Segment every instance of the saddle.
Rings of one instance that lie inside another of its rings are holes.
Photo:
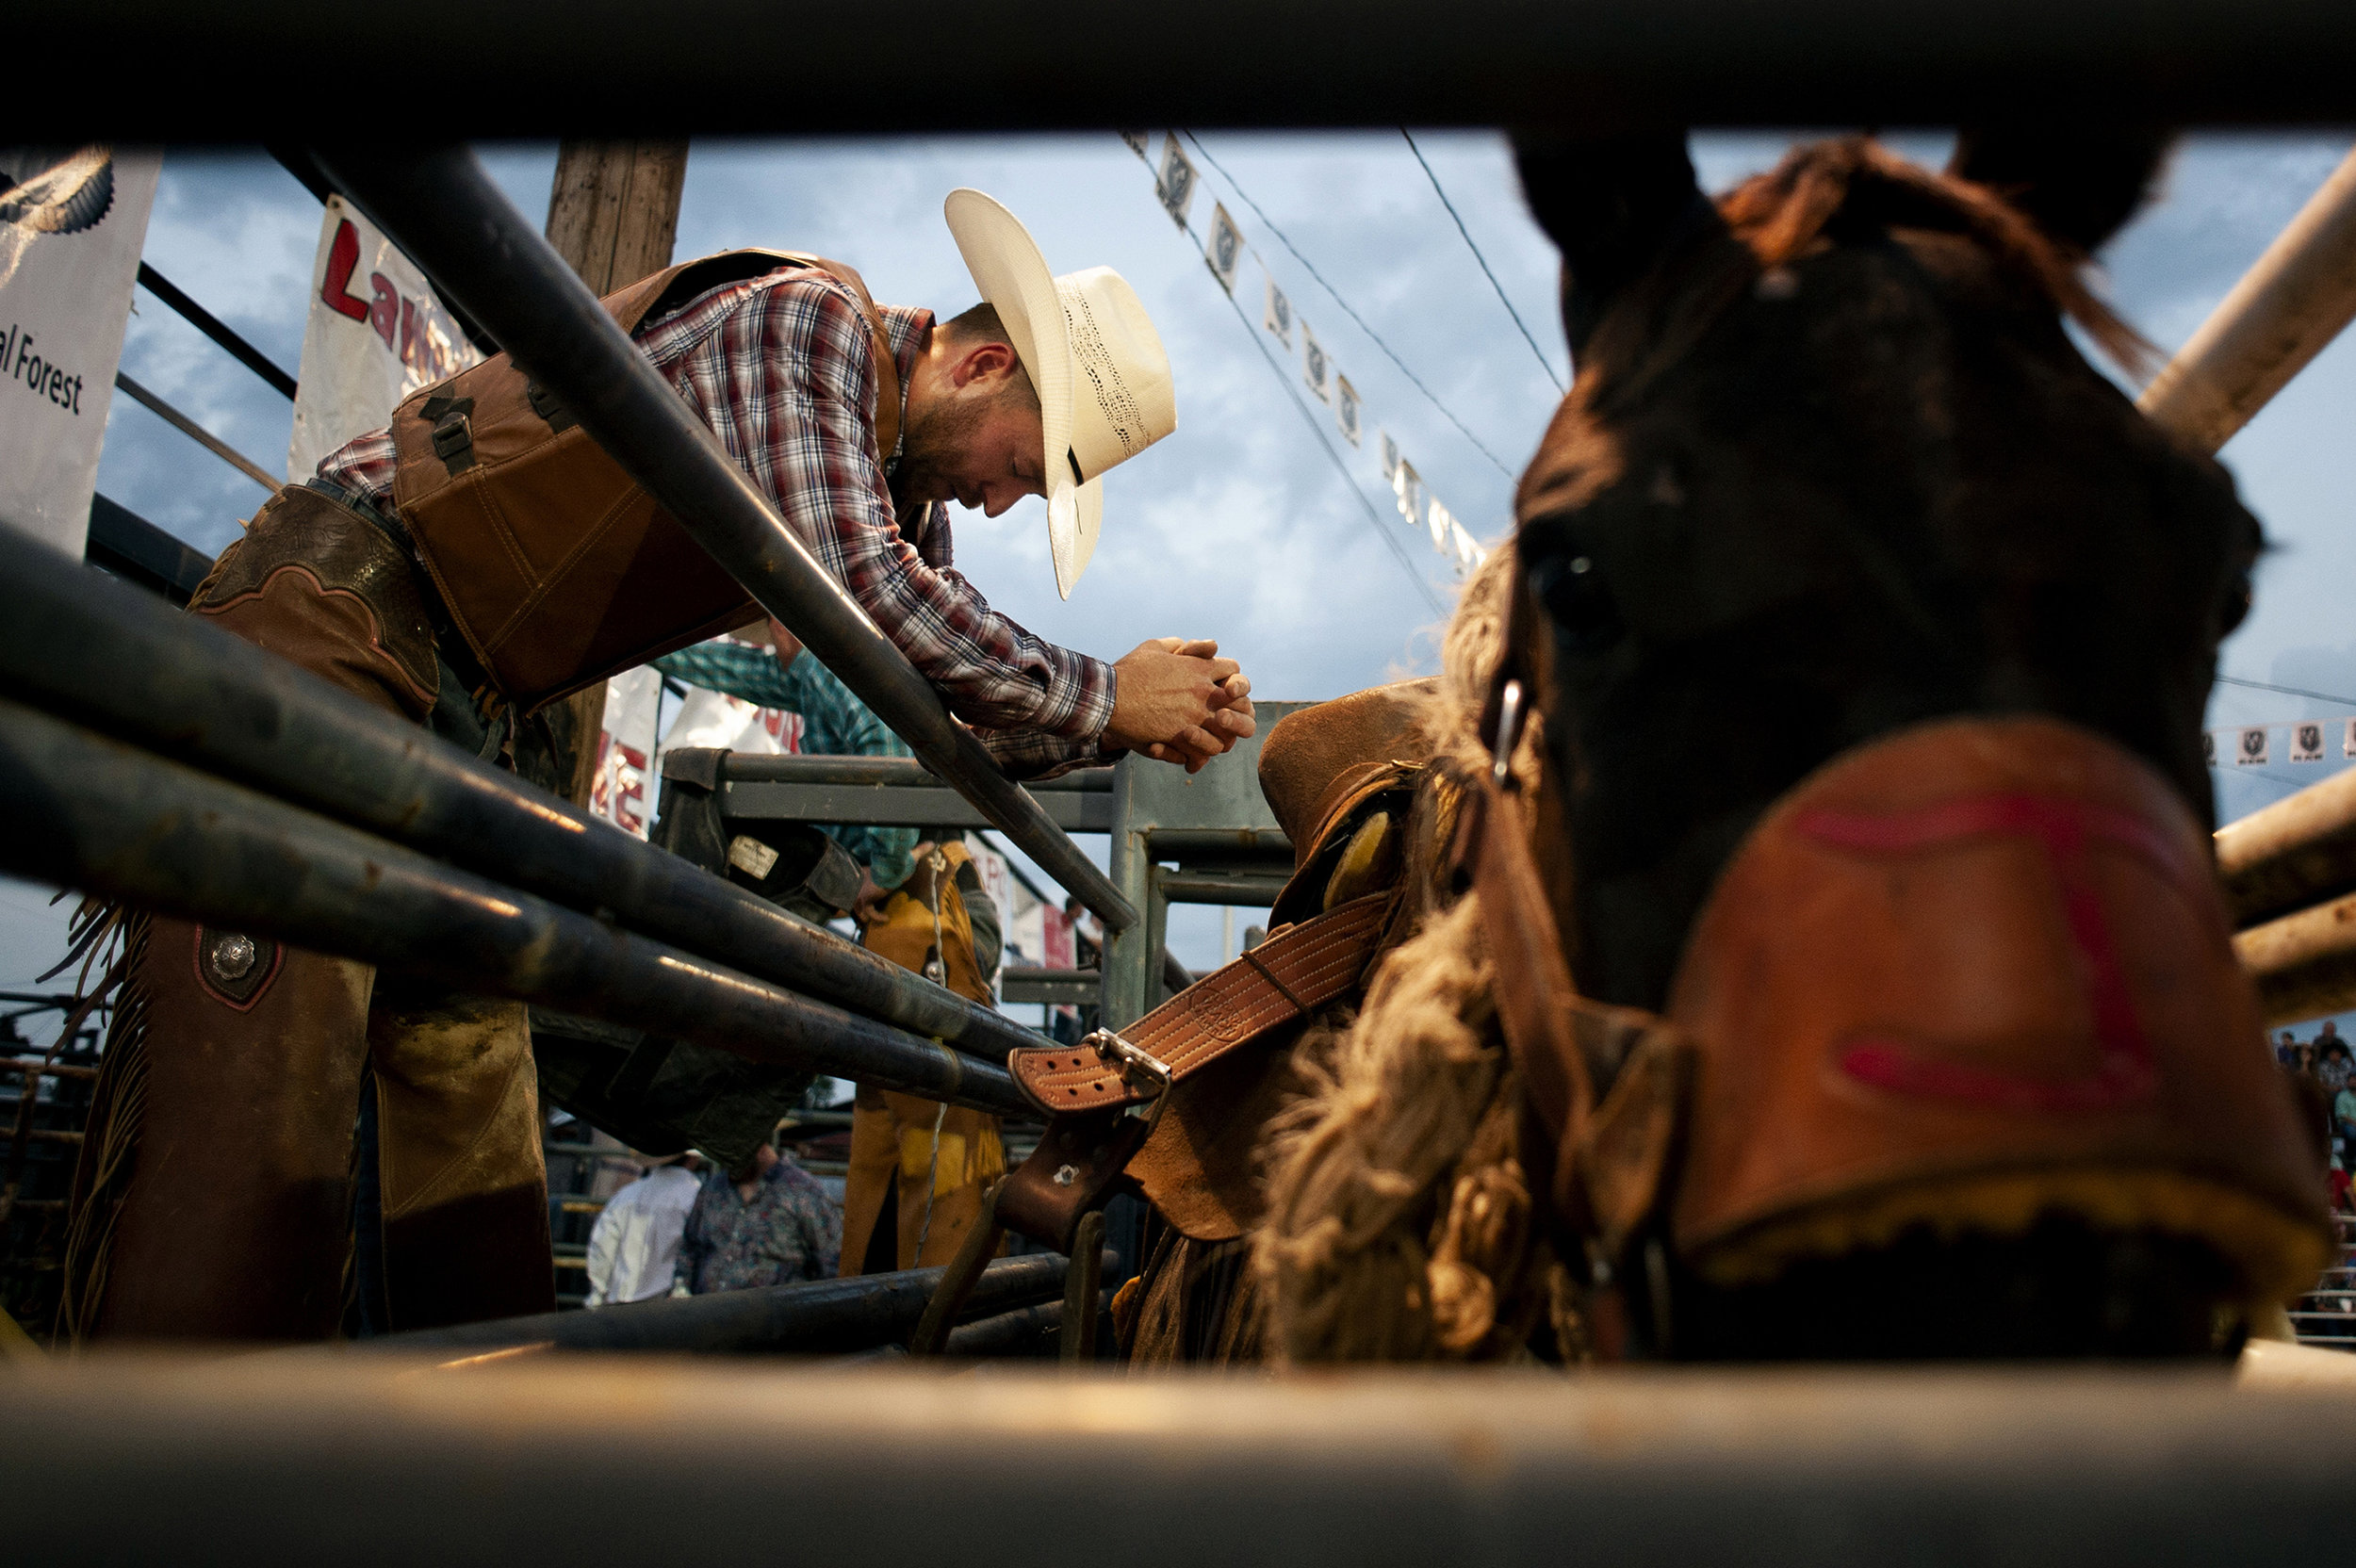
[[[1407,814],[1430,752],[1417,720],[1436,683],[1426,679],[1376,688],[1294,712],[1271,728],[1257,770],[1263,793],[1295,849],[1295,869],[1273,906],[1269,939],[1121,1031],[1099,1031],[1078,1045],[1016,1051],[1007,1063],[1017,1084],[1049,1119],[1038,1151],[1009,1177],[997,1203],[1000,1222],[1066,1251],[1080,1219],[1124,1183],[1139,1190],[1178,1231],[1198,1242],[1234,1239],[1257,1224],[1263,1205],[1254,1156],[1263,1128],[1299,1090],[1290,1051],[1312,1018],[1358,995],[1375,957],[1405,935],[1400,881]]]

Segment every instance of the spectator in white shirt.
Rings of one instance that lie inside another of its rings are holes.
[[[700,1189],[697,1156],[693,1152],[655,1161],[641,1178],[613,1196],[599,1215],[589,1238],[587,1260],[589,1287],[585,1304],[588,1308],[636,1301],[671,1294],[676,1264],[687,1217]]]

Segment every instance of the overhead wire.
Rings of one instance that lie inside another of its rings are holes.
[[[1313,432],[1318,447],[1333,464],[1352,497],[1357,500],[1387,549],[1413,582],[1436,616],[1447,612],[1423,573],[1419,572],[1382,514],[1371,503],[1347,464],[1327,436],[1326,424],[1301,396],[1287,368],[1280,364],[1261,340],[1262,331],[1251,321],[1230,289],[1220,281],[1221,293],[1262,356]],[[1205,245],[1189,221],[1179,220],[1177,225],[1201,254]]]
[[[2217,683],[2299,696],[2356,707],[2356,698],[2229,676],[2219,674],[2214,678]],[[2278,721],[2282,723],[2291,723],[2299,721]]]
[[[1436,616],[1447,612],[1423,573],[1417,570],[1402,546],[1395,537],[1388,522],[1373,505],[1325,433],[1325,423],[1301,395],[1287,368],[1280,364],[1261,340],[1262,333],[1250,319],[1229,291],[1222,287],[1222,295],[1316,436],[1318,447],[1333,464],[1352,497],[1358,500],[1381,539],[1412,580]],[[1195,238],[1190,225],[1184,232]]]
[[[1513,470],[1493,450],[1434,393],[1288,237],[1189,129],[1179,133],[1223,179],[1254,216],[1421,394],[1510,482],[1517,478]],[[1246,247],[1259,260],[1257,252],[1246,240]]]
[[[2212,769],[2234,777],[2274,784],[2296,792],[2321,781],[2288,777],[2257,768],[2219,762],[2211,764]],[[2322,776],[2326,778],[2335,776],[2327,774]]]
[[[2214,678],[2217,683],[2356,707],[2356,698],[2303,688],[2260,681],[2219,674]],[[2240,777],[2250,777],[2296,789],[2303,789],[2312,781],[2290,778],[2234,762],[2220,760],[2210,764],[2213,769]],[[2263,725],[2229,726],[2225,728],[2279,728],[2315,721],[2294,719],[2269,722]]]
[[[1550,362],[1503,287],[1411,133],[1402,125],[1401,134],[1496,293],[1537,358],[1544,371],[1559,391],[1567,391],[1565,384],[1555,372]]]

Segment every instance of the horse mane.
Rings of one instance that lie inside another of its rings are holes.
[[[1453,898],[1442,864],[1461,785],[1490,764],[1477,729],[1486,692],[1503,652],[1514,555],[1510,544],[1495,552],[1468,581],[1443,640],[1443,675],[1421,720],[1434,749],[1410,836],[1408,877],[1421,921],[1415,934],[1377,962],[1364,1004],[1346,1029],[1306,1037],[1291,1061],[1304,1092],[1265,1135],[1267,1218],[1252,1237],[1253,1269],[1269,1313],[1266,1348],[1281,1362],[1486,1360],[1514,1356],[1536,1325],[1550,1320],[1567,1349],[1578,1337],[1567,1274],[1533,1229],[1533,1204],[1518,1153],[1520,1093],[1489,1000],[1492,973],[1475,896]],[[1513,772],[1533,785],[1541,766],[1543,710],[1515,751]]]
[[[1987,186],[1923,168],[1864,137],[1849,137],[1794,147],[1773,171],[1749,178],[1718,201],[1719,213],[1733,236],[1750,251],[1763,270],[1781,266],[1806,253],[1839,218],[1960,233],[1988,253],[2002,270],[2076,322],[2121,368],[2138,375],[2149,368],[2154,347],[2088,289],[2079,270],[2086,257],[2074,248],[2050,237],[2027,216]]]

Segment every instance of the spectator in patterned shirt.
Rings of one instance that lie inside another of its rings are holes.
[[[1254,731],[1247,679],[1210,640],[1154,639],[1112,663],[1052,645],[993,609],[955,568],[947,501],[998,515],[1025,496],[1043,496],[1058,588],[1068,594],[1096,547],[1104,473],[1176,428],[1169,358],[1133,289],[1102,267],[1055,278],[1020,221],[980,192],[957,191],[947,218],[984,302],[946,321],[923,309],[876,307],[850,268],[774,252],[734,252],[673,268],[613,295],[607,306],[752,486],[1012,776],[1030,776],[1128,751],[1197,768]],[[68,1270],[68,1327],[129,1337],[313,1339],[335,1331],[351,1234],[347,1171],[376,1171],[384,1225],[356,1242],[377,1255],[395,1331],[552,1309],[545,1183],[526,1009],[423,985],[378,984],[370,966],[176,920],[139,918],[117,1019],[139,1021],[141,1061],[173,1093],[117,1101],[103,1083],[87,1152],[122,1151],[80,1186],[84,1212],[119,1216]],[[565,694],[754,616],[757,608],[672,519],[650,506],[547,390],[500,355],[411,397],[387,429],[358,437],[275,495],[219,560],[189,611],[292,661],[394,721],[419,725],[553,788],[568,788],[574,763],[552,722]],[[355,1112],[364,1081],[375,1083],[374,1159],[354,1158]],[[209,1131],[233,1121],[269,1135],[221,1140]],[[187,1192],[209,1194],[201,1222],[187,1219]]]
[[[2319,1037],[2316,1042],[2316,1062],[2313,1073],[2328,1096],[2334,1096],[2350,1083],[2352,1067],[2350,1051],[2346,1042],[2336,1037],[2326,1038]]]
[[[688,1216],[679,1255],[679,1276],[691,1293],[700,1295],[833,1277],[837,1266],[842,1236],[843,1210],[794,1159],[764,1142],[746,1165],[724,1175],[709,1175]]]
[[[706,643],[654,660],[655,668],[678,679],[766,708],[799,713],[804,721],[804,750],[810,754],[847,756],[909,756],[908,746],[804,647],[792,632],[772,617],[773,651],[724,640]],[[863,923],[890,891],[900,887],[910,874],[916,828],[847,825],[821,825],[863,868],[862,887],[854,913]]]

